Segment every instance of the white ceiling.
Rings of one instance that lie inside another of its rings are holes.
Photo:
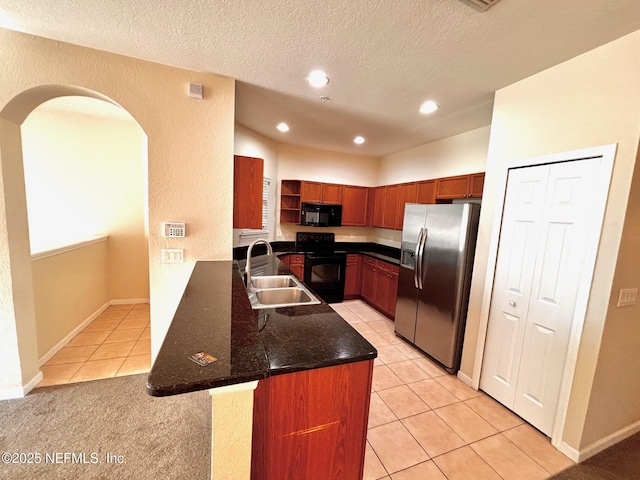
[[[483,13],[458,0],[217,0],[0,0],[0,25],[36,35],[198,71],[205,71],[236,78],[236,121],[276,141],[338,151],[382,156],[490,124],[494,91],[640,28],[640,0],[502,0]],[[323,90],[314,90],[305,81],[306,75],[314,68],[323,68],[332,80]],[[429,117],[417,113],[421,102],[433,98],[442,108]],[[286,135],[279,132],[274,127],[283,120],[292,128]],[[360,147],[351,143],[354,135],[363,135],[368,141]],[[321,102],[323,94],[333,100]]]

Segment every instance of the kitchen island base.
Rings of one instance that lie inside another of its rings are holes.
[[[254,398],[253,437],[251,480],[303,479],[308,480],[361,480],[363,475],[373,364],[371,360],[271,376],[259,382]]]

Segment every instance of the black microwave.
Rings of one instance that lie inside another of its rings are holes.
[[[327,204],[309,203],[303,202],[301,209],[301,225],[306,226],[329,227],[338,227],[342,225],[342,205],[332,204]]]

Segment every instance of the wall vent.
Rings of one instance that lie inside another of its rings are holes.
[[[471,6],[480,11],[484,11],[486,10],[498,2],[500,0],[461,0],[466,4]]]

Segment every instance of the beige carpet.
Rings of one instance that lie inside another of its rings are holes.
[[[35,389],[24,399],[0,401],[0,478],[13,480],[28,479],[177,479],[204,480],[210,477],[211,397],[206,391],[169,397],[153,398],[145,393],[146,374],[80,383]]]
[[[549,480],[636,480],[640,479],[640,432],[611,447],[579,464],[572,467],[554,476]]]

